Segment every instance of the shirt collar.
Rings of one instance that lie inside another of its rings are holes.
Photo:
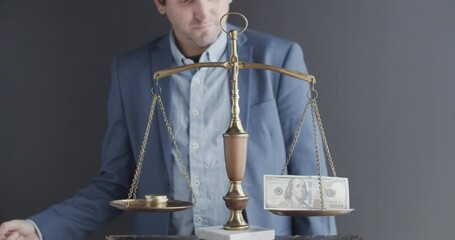
[[[200,58],[199,62],[219,62],[224,53],[227,47],[227,34],[222,30],[215,42],[210,45],[202,54]],[[170,47],[173,59],[177,66],[186,65],[194,63],[191,59],[186,58],[181,52],[177,46],[175,42],[175,38],[174,37],[172,29],[169,34]]]

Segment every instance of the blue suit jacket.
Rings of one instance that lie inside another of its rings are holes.
[[[155,71],[171,67],[172,62],[168,36],[166,35],[131,53],[115,58],[112,67],[112,80],[108,103],[108,127],[102,149],[102,165],[99,176],[93,179],[89,185],[78,192],[75,196],[40,213],[31,217],[39,227],[46,240],[61,239],[84,239],[87,234],[111,220],[121,212],[108,205],[111,200],[126,198],[130,187],[144,133],[151,100],[152,75]],[[249,134],[247,164],[243,187],[250,198],[245,212],[249,224],[276,229],[276,235],[298,234],[305,235],[327,235],[336,233],[334,217],[293,218],[274,215],[263,209],[263,174],[279,174],[285,160],[287,149],[293,139],[299,119],[307,100],[308,83],[290,78],[270,71],[245,69],[240,71],[239,78],[241,118],[244,126]],[[238,42],[239,61],[262,63],[299,71],[306,72],[302,51],[299,45],[270,35],[249,30],[239,35]],[[160,113],[156,112],[151,131],[138,192],[138,197],[150,193],[168,194],[172,185],[172,170],[171,143]],[[311,119],[307,116],[298,145],[288,168],[288,174],[301,175],[316,175],[316,167]],[[169,213],[136,213],[133,230],[135,234],[167,234],[170,220]],[[165,78],[160,81],[163,99],[168,115],[172,112],[168,105],[173,94],[170,81]],[[322,166],[326,172],[325,162]]]

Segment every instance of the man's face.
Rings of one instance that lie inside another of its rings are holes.
[[[292,197],[300,201],[303,201],[305,197],[306,193],[306,187],[304,182],[300,179],[294,179],[294,181],[292,183]]]
[[[211,44],[216,40],[221,30],[219,23],[221,17],[229,11],[229,0],[167,0],[163,6],[155,0],[159,13],[166,14],[173,28],[177,43],[185,55],[190,54],[195,50],[201,53]]]

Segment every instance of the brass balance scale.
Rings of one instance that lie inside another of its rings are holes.
[[[194,206],[197,202],[191,183],[188,172],[184,164],[171,127],[168,120],[160,94],[161,90],[158,83],[158,79],[192,69],[216,67],[230,69],[230,75],[232,86],[232,94],[231,98],[232,104],[231,112],[232,116],[229,128],[223,135],[224,140],[225,160],[228,177],[231,182],[229,191],[223,198],[231,214],[229,220],[223,227],[227,230],[244,230],[249,229],[249,225],[243,218],[242,211],[246,208],[249,197],[244,192],[241,185],[244,175],[246,163],[248,134],[243,127],[239,116],[240,112],[239,101],[238,74],[241,69],[259,69],[273,71],[312,83],[311,88],[307,95],[308,100],[300,120],[281,173],[283,175],[290,161],[302,128],[304,120],[309,108],[312,116],[315,142],[315,149],[318,172],[318,179],[321,201],[321,208],[306,210],[302,209],[292,210],[269,210],[274,214],[286,216],[329,216],[349,214],[354,209],[325,209],[324,205],[319,153],[319,147],[317,141],[317,127],[320,131],[325,151],[332,175],[336,178],[336,173],[328,146],[316,100],[317,92],[314,87],[316,81],[314,76],[312,75],[264,64],[243,62],[239,61],[237,51],[237,36],[247,29],[248,21],[244,15],[234,12],[226,13],[219,21],[223,31],[230,36],[231,52],[230,60],[225,62],[214,62],[198,63],[166,69],[156,72],[153,77],[155,81],[152,90],[152,102],[134,177],[127,199],[111,201],[110,205],[119,209],[126,211],[171,212],[184,210]],[[152,194],[146,195],[144,199],[137,199],[137,191],[152,121],[157,103],[158,103],[169,135],[173,146],[176,151],[179,168],[184,177],[192,198],[191,202],[168,199],[166,195],[156,195]],[[227,31],[223,26],[223,19],[230,15],[237,15],[242,17],[246,24],[240,31],[234,30]]]

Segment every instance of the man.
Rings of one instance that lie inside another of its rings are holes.
[[[150,106],[152,84],[150,79],[155,71],[200,61],[227,61],[229,52],[227,37],[220,29],[219,20],[223,14],[229,11],[230,0],[155,0],[157,11],[167,16],[172,26],[170,34],[152,41],[144,47],[133,52],[113,59],[112,76],[108,105],[108,128],[103,145],[101,174],[73,197],[25,220],[15,220],[4,223],[0,228],[0,239],[38,239],[39,235],[46,240],[61,239],[83,239],[89,234],[121,213],[108,205],[111,200],[126,198],[132,180]],[[227,221],[229,213],[222,199],[229,185],[224,164],[222,133],[227,129],[230,119],[230,92],[227,70],[202,68],[195,71],[189,71],[160,80],[161,95],[185,163],[198,203],[192,209],[174,213],[136,213],[134,224],[134,234],[173,234],[188,235],[194,233],[194,228],[205,226],[222,225]],[[304,106],[308,83],[267,71],[241,70],[239,77],[241,119],[250,136],[248,147],[248,161],[243,186],[250,199],[244,215],[250,224],[275,229],[277,235],[300,234],[336,234],[334,218],[296,218],[277,216],[263,210],[262,175],[267,174],[277,174],[284,162],[286,149],[290,144]],[[178,166],[177,158],[158,108],[153,122],[137,197],[151,193],[168,195],[172,199],[191,201],[191,197]],[[302,51],[298,45],[269,35],[249,30],[239,35],[238,41],[239,60],[247,62],[257,62],[306,72]],[[305,122],[300,143],[288,168],[288,174],[314,175],[316,171],[311,120]]]
[[[312,209],[311,200],[311,192],[309,192],[305,183],[303,179],[297,178],[292,178],[289,182],[284,193],[284,200],[279,203],[278,207],[282,208],[301,209]]]

